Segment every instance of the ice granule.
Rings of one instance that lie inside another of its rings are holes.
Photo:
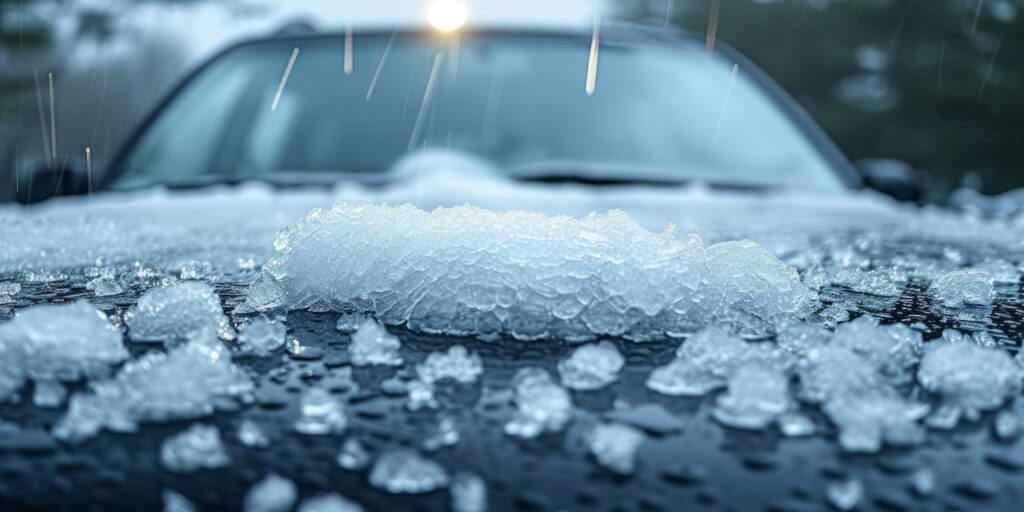
[[[965,306],[988,306],[991,302],[994,292],[994,278],[984,270],[972,269],[953,271],[943,275],[933,282],[929,288],[929,293],[941,302],[944,307],[957,308]]]
[[[701,396],[724,385],[724,380],[720,377],[712,374],[705,369],[700,367],[688,360],[677,358],[668,364],[654,369],[646,381],[646,386],[653,391],[670,396]]]
[[[124,288],[117,278],[116,271],[111,268],[105,268],[100,271],[99,275],[95,277],[86,283],[86,288],[93,291],[97,297],[105,297],[119,294],[124,292]]]
[[[605,341],[595,344],[589,344],[576,348],[569,357],[559,362],[558,369],[563,386],[576,390],[596,390],[604,387],[616,381],[619,373],[625,365],[625,359],[613,343]]]
[[[0,282],[0,304],[4,304],[14,301],[13,297],[21,291],[21,285],[16,282]]]
[[[63,404],[66,397],[67,391],[66,387],[59,382],[53,381],[36,381],[33,393],[33,404],[38,407],[45,408],[56,408]]]
[[[350,334],[355,332],[358,328],[367,318],[365,315],[356,313],[342,313],[336,322],[336,330],[344,334]]]
[[[480,476],[471,473],[461,472],[453,476],[450,488],[451,500],[451,510],[454,512],[486,512],[487,508],[487,489],[486,484]]]
[[[273,473],[271,473],[253,485],[245,497],[243,508],[244,512],[289,512],[297,500],[298,493],[296,484],[288,479]]]
[[[896,445],[912,445],[922,441],[925,433],[919,422],[928,412],[927,405],[907,400],[900,395],[891,382],[871,362],[849,348],[832,344],[811,350],[799,372],[802,399],[823,404],[823,410],[839,430],[840,445],[847,451],[864,452],[878,452],[884,443]]]
[[[203,469],[213,469],[226,466],[231,463],[222,441],[218,429],[212,426],[196,424],[186,430],[164,440],[160,448],[160,461],[163,468],[175,473],[188,473]]]
[[[344,469],[352,471],[364,469],[370,463],[370,455],[362,443],[358,439],[350,438],[345,441],[336,459],[338,465]]]
[[[414,494],[427,493],[445,487],[449,484],[449,477],[447,471],[435,461],[424,457],[412,450],[406,449],[394,449],[385,452],[376,460],[370,473],[369,480],[370,484],[377,488],[393,494]]]
[[[743,332],[771,332],[776,324],[804,316],[817,301],[816,295],[802,284],[796,271],[753,242],[725,242],[706,249],[698,236],[684,237],[670,229],[658,234],[645,230],[620,210],[578,218],[519,212],[500,213],[469,206],[424,211],[409,205],[397,207],[339,201],[330,211],[317,210],[280,232],[275,242],[276,254],[263,268],[261,278],[251,286],[248,303],[257,310],[314,308],[372,313],[388,325],[405,325],[416,331],[495,339],[506,336],[521,340],[564,339],[584,341],[607,335],[637,340],[660,339],[717,322]]]
[[[395,366],[400,366],[404,362],[398,353],[401,343],[397,337],[387,332],[385,328],[372,319],[366,319],[358,327],[355,333],[351,337],[351,342],[348,349],[352,364],[358,366],[378,365]]]
[[[957,408],[970,419],[976,419],[981,412],[996,408],[1008,399],[1021,393],[1024,372],[1008,353],[998,348],[985,348],[969,343],[940,343],[923,356],[917,375],[917,380],[925,389],[939,396],[945,405]]]
[[[200,280],[215,277],[211,263],[207,261],[197,261],[193,260],[187,262],[181,266],[179,275],[182,280]]]
[[[139,422],[195,418],[212,414],[215,410],[238,408],[237,399],[246,397],[253,389],[253,384],[243,370],[232,363],[229,350],[216,338],[190,341],[167,352],[153,351],[125,364],[114,378],[90,382],[89,391],[76,394],[71,398],[67,412],[54,428],[54,436],[67,440],[79,440],[91,437],[104,428],[119,432],[136,431]]]
[[[863,498],[864,488],[862,481],[855,479],[845,481],[831,483],[827,485],[826,492],[826,496],[829,503],[838,510],[844,512],[854,510],[860,503]]]
[[[1020,273],[1017,267],[1013,264],[1005,260],[999,259],[989,259],[975,265],[972,268],[986,272],[993,278],[994,283],[1004,285],[1016,284],[1020,278]]]
[[[58,381],[70,382],[83,377],[104,376],[112,366],[128,358],[129,354],[124,346],[119,329],[112,324],[105,315],[83,300],[69,304],[32,306],[18,311],[12,320],[0,324],[0,385],[0,400],[4,399],[20,388],[27,378],[45,386]]]
[[[239,330],[237,338],[241,352],[258,356],[267,356],[285,344],[286,328],[280,323],[266,319],[258,318],[242,326]]]
[[[300,407],[300,417],[294,422],[294,429],[301,434],[316,435],[342,434],[346,429],[348,421],[344,407],[340,401],[321,388],[315,387],[307,390],[302,397]]]
[[[435,451],[443,447],[452,446],[458,443],[461,437],[453,419],[445,417],[440,420],[433,434],[422,441],[421,446],[426,451]]]
[[[737,368],[746,362],[760,361],[766,364],[783,366],[788,358],[785,352],[776,349],[770,344],[750,343],[715,328],[707,328],[695,334],[683,342],[676,352],[676,358],[668,364],[654,369],[646,382],[648,388],[659,393],[672,396],[684,395],[699,396],[725,386],[728,379]]]
[[[363,512],[364,509],[360,505],[345,498],[339,494],[334,492],[317,495],[303,500],[296,512]]]
[[[926,433],[923,426],[919,422],[928,412],[927,405],[908,401],[896,395],[867,394],[863,395],[849,394],[832,398],[824,404],[824,411],[839,430],[839,445],[845,450],[851,452],[878,453],[884,443],[897,446],[909,446],[921,443]]]
[[[446,379],[450,379],[462,384],[473,384],[483,372],[483,364],[479,355],[470,351],[460,344],[451,347],[445,352],[434,352],[428,355],[424,362],[416,366],[417,375],[423,382],[430,384]]]
[[[856,292],[881,297],[897,297],[901,295],[903,287],[907,281],[907,277],[893,270],[874,270],[870,271],[852,270],[844,270],[837,273],[833,279],[833,284],[847,287]]]
[[[193,503],[181,494],[175,491],[166,489],[161,492],[163,507],[162,512],[196,512],[198,509]]]
[[[934,492],[936,484],[936,480],[934,472],[928,468],[922,468],[911,475],[911,488],[918,496],[929,496]]]
[[[408,399],[406,406],[410,411],[417,411],[423,409],[436,409],[439,405],[435,397],[434,390],[434,386],[419,379],[415,379],[406,383],[405,388]]]
[[[713,414],[716,419],[722,423],[733,427],[747,429],[762,429],[769,425],[790,407],[791,402],[788,389],[788,377],[777,370],[760,363],[755,362],[741,366],[730,378],[727,392],[718,398]]]
[[[791,437],[798,437],[813,435],[817,429],[813,420],[806,415],[798,412],[786,412],[777,419],[780,431],[784,436]]]
[[[243,419],[238,425],[236,433],[236,439],[243,445],[252,448],[265,448],[270,445],[270,441],[260,426],[253,421],[248,419]]]
[[[546,432],[557,432],[562,430],[569,420],[572,409],[572,398],[566,389],[558,385],[547,371],[536,367],[520,369],[513,379],[512,383],[517,411],[512,419],[505,425],[504,430],[509,435],[524,438],[534,438]]]
[[[589,451],[600,465],[616,473],[623,474],[629,474],[635,472],[637,452],[645,439],[644,434],[636,428],[617,423],[597,424],[587,437]]]
[[[863,316],[851,322],[838,326],[832,340],[833,345],[847,348],[861,356],[877,368],[879,372],[893,383],[898,385],[913,382],[913,369],[919,363],[923,348],[922,334],[902,324],[880,325],[877,319],[867,316]]]
[[[1011,441],[1017,437],[1020,433],[1021,427],[1021,423],[1020,418],[1016,412],[1012,410],[1003,410],[998,413],[993,424],[993,432],[997,439],[1004,441]]]
[[[197,281],[187,281],[152,289],[143,294],[136,305],[129,309],[125,316],[131,340],[139,342],[163,342],[173,344],[183,342],[209,332],[226,339],[233,339],[234,333],[223,311],[220,300],[215,291],[208,284]]]

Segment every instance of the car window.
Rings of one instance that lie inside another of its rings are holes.
[[[345,73],[343,37],[248,45],[234,50],[200,73],[150,126],[124,160],[114,187],[121,188],[182,181],[254,178],[283,173],[383,173],[412,150],[447,149],[475,156],[510,174],[529,175],[566,169],[595,178],[766,184],[838,189],[843,184],[824,156],[744,71],[692,44],[674,46],[605,41],[600,48],[596,91],[590,96],[584,91],[590,41],[587,37],[548,37],[481,34],[443,40],[415,34],[355,35],[351,73]],[[293,46],[301,50],[274,109],[274,99]]]

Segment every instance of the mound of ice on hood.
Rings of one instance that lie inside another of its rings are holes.
[[[72,304],[58,305],[37,305],[19,311],[13,319],[0,325],[0,400],[4,399],[21,387],[25,379],[33,379],[38,387],[51,383],[73,381],[83,377],[94,377],[106,374],[111,366],[128,358],[128,352],[124,347],[119,329],[112,324],[105,315],[83,300]]]
[[[237,398],[243,397],[252,391],[254,385],[242,369],[231,362],[229,349],[214,338],[190,341],[167,352],[153,351],[124,365],[114,378],[90,382],[90,392],[77,394],[71,398],[67,413],[54,428],[54,435],[60,439],[79,440],[91,437],[103,429],[119,432],[135,432],[140,422],[195,418],[212,414],[216,409],[232,409],[237,407]]]
[[[372,313],[389,325],[405,325],[416,331],[496,339],[507,335],[520,340],[552,339],[589,340],[602,335],[649,341],[684,334],[712,322],[741,333],[764,333],[805,314],[818,300],[802,283],[797,272],[754,242],[725,242],[706,248],[698,236],[680,236],[671,228],[660,234],[645,230],[621,211],[589,215],[583,219],[519,212],[500,213],[469,206],[424,211],[409,205],[397,207],[339,202],[329,211],[317,210],[281,232],[275,242],[276,254],[264,267],[262,276],[251,288],[247,302],[256,309],[359,310]]]

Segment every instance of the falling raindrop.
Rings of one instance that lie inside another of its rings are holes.
[[[599,54],[600,40],[600,16],[595,16],[594,19],[592,40],[589,55],[588,65],[585,90],[587,95],[591,96],[595,94]]]

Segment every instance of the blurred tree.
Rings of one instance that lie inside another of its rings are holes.
[[[953,188],[965,183],[993,193],[1024,186],[1024,44],[1024,0],[672,0],[638,0],[628,7],[634,17],[665,18],[687,30],[705,34],[713,4],[719,4],[717,35],[759,64],[802,104],[828,131],[852,160],[880,156],[903,159],[928,172],[932,177],[931,198],[942,199]]]

